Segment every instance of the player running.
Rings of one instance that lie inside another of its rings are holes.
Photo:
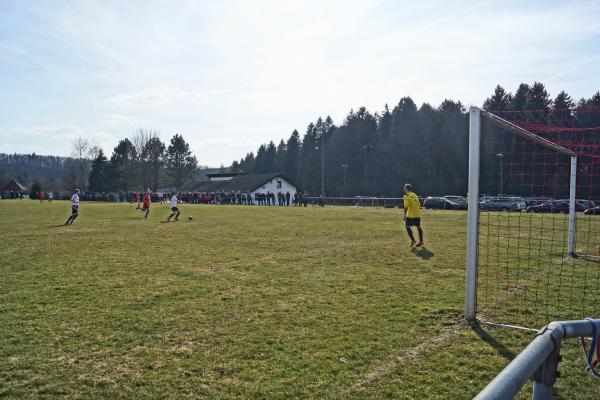
[[[140,210],[144,213],[144,218],[146,219],[148,218],[151,202],[151,200],[150,189],[148,188],[145,193],[143,197],[143,205],[141,208],[138,203],[138,205],[135,209]]]
[[[65,225],[72,225],[74,221],[78,216],[79,197],[80,190],[79,189],[75,189],[75,193],[72,195],[71,200],[71,207],[72,211],[71,215],[65,223]]]
[[[419,247],[423,246],[423,232],[420,225],[421,214],[420,211],[420,202],[418,196],[413,191],[412,185],[405,183],[404,190],[406,194],[403,196],[404,208],[404,219],[406,223],[406,229],[411,241],[410,247],[415,245]],[[419,243],[416,242],[412,231],[412,226],[416,226],[419,234]]]
[[[174,215],[175,217],[175,221],[179,221],[179,216],[181,212],[178,208],[177,205],[180,201],[177,197],[177,193],[174,193],[170,201],[170,205],[172,213],[171,214],[167,219],[167,222],[170,222],[170,220]]]

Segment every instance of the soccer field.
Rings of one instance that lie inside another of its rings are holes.
[[[167,205],[153,205],[148,221],[129,204],[81,203],[80,215],[73,226],[62,226],[70,212],[69,202],[40,203],[28,200],[0,201],[0,397],[15,398],[331,398],[467,399],[475,396],[532,338],[531,334],[462,323],[466,212],[424,211],[425,246],[422,250],[409,249],[399,209],[333,207],[296,208],[183,205],[182,221],[162,224],[170,212]],[[586,376],[576,342],[568,341],[564,346],[561,376],[556,385],[559,398],[598,399],[600,380]],[[520,397],[529,398],[529,388]]]

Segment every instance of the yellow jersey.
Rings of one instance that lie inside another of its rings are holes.
[[[420,202],[418,196],[414,192],[410,192],[403,196],[404,207],[407,211],[406,216],[408,218],[421,218],[420,207]]]

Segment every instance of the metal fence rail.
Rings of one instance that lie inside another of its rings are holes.
[[[386,208],[403,207],[403,198],[387,197],[357,196],[353,197],[328,197],[310,196],[305,198],[310,205],[330,205],[345,206],[368,207],[382,207]],[[425,199],[419,199],[422,201]]]
[[[600,320],[596,319],[552,322],[540,331],[533,341],[491,382],[476,396],[474,400],[505,400],[512,399],[519,391],[529,378],[534,377],[533,400],[545,400],[552,399],[553,393],[553,386],[557,377],[558,363],[560,359],[560,349],[562,340],[566,338],[590,337],[600,331]]]

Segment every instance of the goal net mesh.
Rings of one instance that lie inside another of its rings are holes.
[[[585,214],[584,210],[600,204],[600,107],[582,110],[520,111],[493,111],[482,114],[480,154],[480,173],[479,190],[482,197],[478,219],[478,279],[477,300],[480,319],[493,322],[529,326],[539,326],[551,320],[574,319],[600,315],[600,262],[600,215]],[[571,154],[577,155],[576,174],[576,199],[574,255],[569,255],[569,206],[571,167]],[[501,119],[534,134],[544,140],[536,140],[519,134]]]

